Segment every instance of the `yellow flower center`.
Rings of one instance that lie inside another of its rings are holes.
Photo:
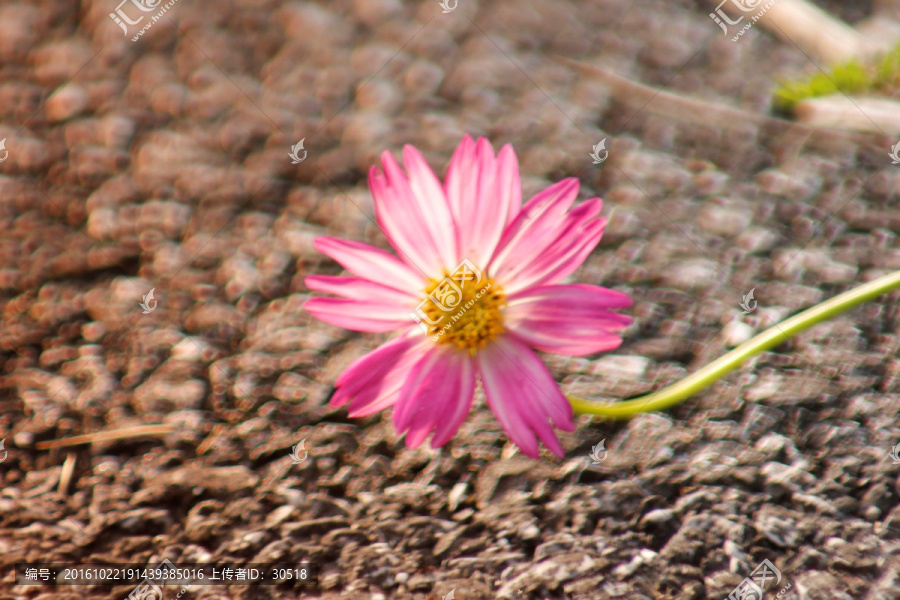
[[[425,290],[426,298],[420,305],[418,313],[430,337],[437,343],[451,343],[461,350],[466,350],[473,355],[489,341],[504,332],[501,310],[506,304],[505,295],[501,286],[465,261],[453,274],[447,274],[441,281],[430,279]]]

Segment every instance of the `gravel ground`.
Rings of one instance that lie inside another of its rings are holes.
[[[596,65],[645,85],[719,105],[767,115],[776,80],[814,69],[806,55],[755,27],[736,44],[721,36],[706,3],[647,1],[462,0],[447,14],[436,1],[180,0],[134,43],[109,16],[115,1],[38,0],[29,4],[0,1],[0,132],[9,154],[0,169],[0,429],[8,455],[0,466],[0,598],[125,598],[132,586],[63,588],[13,585],[15,562],[317,562],[317,586],[276,588],[244,586],[192,588],[183,598],[439,599],[489,599],[724,598],[765,559],[782,573],[765,598],[808,599],[900,599],[900,469],[887,455],[900,439],[900,318],[896,292],[812,329],[742,368],[680,407],[619,424],[580,418],[577,431],[561,436],[567,459],[522,457],[480,400],[455,439],[441,451],[406,449],[385,414],[355,421],[327,405],[336,377],[350,362],[384,340],[317,323],[299,308],[308,295],[303,276],[341,272],[311,246],[322,233],[387,246],[374,222],[364,174],[380,153],[412,142],[441,173],[464,132],[489,136],[495,147],[512,142],[519,155],[526,196],[567,175],[582,179],[582,197],[603,196],[607,235],[574,278],[628,292],[636,301],[624,345],[612,354],[581,358],[544,356],[566,393],[619,400],[675,381],[787,315],[900,267],[900,168],[889,164],[887,139],[809,144],[747,122],[724,128],[661,116],[615,99],[608,87],[555,59],[562,56]],[[176,432],[46,449],[41,442],[149,424],[178,425]],[[822,3],[851,22],[868,15],[873,3]],[[587,153],[607,137],[608,161],[594,166]],[[738,303],[752,288],[759,308],[745,316]],[[286,154],[302,138],[307,158],[295,166]],[[294,466],[288,452],[303,439],[308,458]],[[587,455],[602,439],[609,454],[598,466]],[[153,288],[156,308],[145,315],[138,303]]]

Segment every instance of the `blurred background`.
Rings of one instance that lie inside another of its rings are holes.
[[[463,134],[487,135],[496,149],[509,142],[518,154],[525,198],[565,176],[581,179],[580,200],[600,195],[609,224],[602,242],[573,279],[626,292],[635,300],[624,344],[613,353],[579,358],[543,356],[565,393],[610,401],[650,392],[677,380],[781,319],[900,266],[900,169],[889,156],[900,135],[891,104],[876,115],[855,107],[822,126],[823,107],[793,113],[775,105],[775,90],[786,80],[803,80],[845,60],[865,61],[900,41],[900,1],[802,3],[783,0],[781,21],[762,20],[731,41],[764,5],[758,2],[481,0],[171,1],[0,2],[0,300],[0,598],[124,598],[134,587],[52,587],[14,583],[14,563],[313,562],[319,566],[314,586],[194,586],[184,598],[522,599],[725,598],[767,559],[780,576],[766,584],[765,598],[900,598],[900,467],[888,456],[900,439],[900,331],[896,292],[869,303],[762,354],[706,391],[671,411],[614,424],[580,417],[577,431],[561,435],[567,458],[532,460],[517,452],[479,397],[458,436],[440,451],[406,449],[385,413],[359,420],[327,405],[337,376],[348,364],[387,338],[325,326],[302,311],[307,274],[339,274],[341,267],[312,248],[319,234],[388,246],[374,221],[365,175],[383,151],[416,145],[441,177]],[[602,440],[609,455],[598,465],[588,455]],[[885,86],[873,93],[886,102],[897,94]],[[723,28],[712,17],[720,9],[730,19]],[[741,308],[751,289],[758,306]],[[181,592],[166,585],[165,600]]]

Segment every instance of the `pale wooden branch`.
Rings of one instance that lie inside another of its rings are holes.
[[[874,47],[885,53],[890,51],[895,48],[900,41],[900,21],[884,12],[878,12],[857,23],[854,28],[864,39]]]
[[[828,96],[806,99],[795,105],[794,112],[799,121],[815,127],[840,128],[863,132],[882,133],[888,135],[900,134],[900,102],[888,99],[864,97],[848,97],[842,94],[834,94]]]
[[[806,0],[779,0],[759,18],[758,24],[789,44],[795,44],[815,61],[829,65],[854,59],[865,61],[871,59],[879,52],[879,48],[868,40],[851,26],[829,14]]]

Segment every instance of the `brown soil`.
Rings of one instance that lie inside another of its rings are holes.
[[[579,358],[544,356],[565,391],[589,398],[620,399],[657,389],[685,375],[770,323],[900,266],[900,171],[886,156],[895,140],[846,138],[810,145],[745,122],[726,129],[655,115],[612,98],[609,88],[554,60],[558,55],[601,66],[635,81],[719,106],[768,115],[775,81],[815,70],[806,55],[755,27],[736,44],[721,36],[707,3],[617,0],[462,0],[446,15],[436,1],[180,0],[134,43],[110,17],[115,0],[0,2],[0,134],[10,155],[0,168],[0,430],[8,455],[0,466],[0,598],[124,598],[132,588],[14,586],[15,562],[316,562],[319,584],[309,588],[194,587],[183,598],[439,599],[454,591],[456,599],[724,598],[765,558],[780,570],[786,599],[900,599],[900,469],[887,455],[900,439],[900,319],[896,292],[860,307],[759,357],[682,406],[620,424],[580,419],[577,432],[561,435],[567,458],[526,459],[511,445],[480,398],[457,437],[441,451],[407,450],[385,414],[358,421],[327,405],[335,379],[348,363],[385,340],[320,324],[303,311],[305,275],[340,271],[311,246],[316,235],[327,234],[387,246],[374,222],[364,174],[381,152],[414,143],[441,173],[464,132],[488,135],[496,148],[509,141],[518,152],[527,195],[566,175],[582,179],[582,198],[601,195],[611,219],[605,239],[574,278],[626,291],[636,300],[624,345],[612,354]],[[149,424],[175,424],[177,431],[46,450],[41,442]],[[868,3],[843,3],[840,15],[855,21],[874,9]],[[605,137],[610,159],[594,166],[587,153]],[[302,138],[309,157],[295,166],[286,154]],[[738,302],[752,287],[759,308],[743,316]],[[587,453],[603,439],[609,457],[593,466]],[[303,439],[309,456],[294,466],[288,452]],[[158,306],[146,315],[138,304],[152,288]]]

